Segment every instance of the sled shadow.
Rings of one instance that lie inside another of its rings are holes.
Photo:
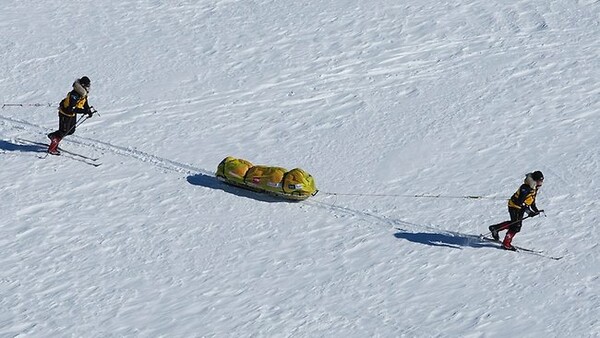
[[[33,144],[21,144],[10,142],[11,141],[0,140],[0,150],[3,150],[7,152],[33,152],[37,153],[42,152],[46,152],[48,147],[42,147],[41,145]]]
[[[220,181],[215,177],[200,173],[188,176],[187,181],[191,184],[217,190],[221,190],[231,194],[264,202],[273,203],[293,203],[296,201],[287,200],[266,194],[252,191],[232,186]]]
[[[414,233],[398,228],[396,228],[400,231],[394,234],[395,238],[404,239],[416,243],[433,246],[454,248],[455,249],[460,249],[464,247],[480,248],[485,247],[497,247],[492,243],[485,241],[474,235],[469,235],[457,233],[428,233],[422,232]]]

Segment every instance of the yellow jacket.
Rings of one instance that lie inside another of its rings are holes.
[[[76,81],[73,85],[73,90],[68,93],[66,98],[61,101],[59,107],[59,113],[65,116],[70,117],[74,117],[78,114],[83,114],[88,112],[90,108],[87,101],[87,96],[88,92]]]
[[[536,182],[532,179],[530,175],[527,175],[524,182],[508,201],[508,206],[512,208],[520,209],[524,206],[531,206],[534,211],[536,211],[535,201],[537,192]]]

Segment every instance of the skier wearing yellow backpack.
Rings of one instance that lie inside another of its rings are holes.
[[[73,134],[75,132],[77,121],[76,114],[86,114],[89,119],[96,112],[88,105],[88,96],[91,84],[90,80],[86,75],[75,81],[72,86],[73,90],[68,93],[65,99],[62,100],[59,105],[59,129],[47,135],[51,142],[48,149],[48,153],[54,155],[59,155],[60,153],[58,149],[59,143],[65,136]]]
[[[508,230],[502,243],[502,247],[507,250],[516,251],[515,247],[511,243],[513,238],[521,229],[523,217],[527,213],[528,217],[535,217],[545,210],[537,209],[536,202],[537,193],[544,181],[544,177],[541,171],[535,171],[526,175],[524,182],[508,201],[508,209],[510,217],[510,221],[506,221],[489,227],[489,230],[495,240],[499,241],[499,231]]]

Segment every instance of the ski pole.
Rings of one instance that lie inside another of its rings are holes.
[[[90,107],[91,114],[88,116],[87,114],[83,114],[77,121],[75,125],[73,125],[65,135],[67,135],[74,129],[79,126],[88,119],[94,114],[98,114],[99,117],[101,115],[92,107]]]
[[[79,126],[88,119],[87,115],[83,115],[77,120],[76,124],[71,127],[65,134],[65,136],[69,135],[69,133],[77,127]]]
[[[2,109],[4,109],[6,107],[32,107],[30,106],[39,107],[46,106],[50,107],[54,104],[52,103],[6,103],[2,105]]]
[[[500,224],[505,224],[501,227],[502,228],[497,230],[500,231],[501,231],[506,229],[512,225],[524,220],[533,217],[528,215],[529,216],[524,217],[524,218],[509,222],[508,223],[504,222],[492,225],[492,226]],[[485,236],[487,236],[491,234],[491,232],[489,232],[484,235]]]
[[[76,124],[75,124],[65,133],[63,137],[69,135],[71,131],[72,131],[77,127],[83,123],[87,119],[85,115],[83,115],[77,120]]]
[[[65,135],[69,135],[70,132],[77,127],[78,127],[84,122],[88,119],[91,118],[89,117],[94,114],[98,114],[98,116],[100,116],[99,114],[95,108],[91,107],[90,108],[91,115],[83,114],[77,121],[76,124],[71,127]]]

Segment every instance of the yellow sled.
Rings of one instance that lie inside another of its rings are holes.
[[[232,157],[226,157],[218,166],[216,175],[219,180],[235,186],[292,200],[303,200],[315,195],[318,191],[312,176],[302,169],[296,168],[288,171],[287,169],[279,167],[262,166],[255,166],[250,162],[245,160]]]

